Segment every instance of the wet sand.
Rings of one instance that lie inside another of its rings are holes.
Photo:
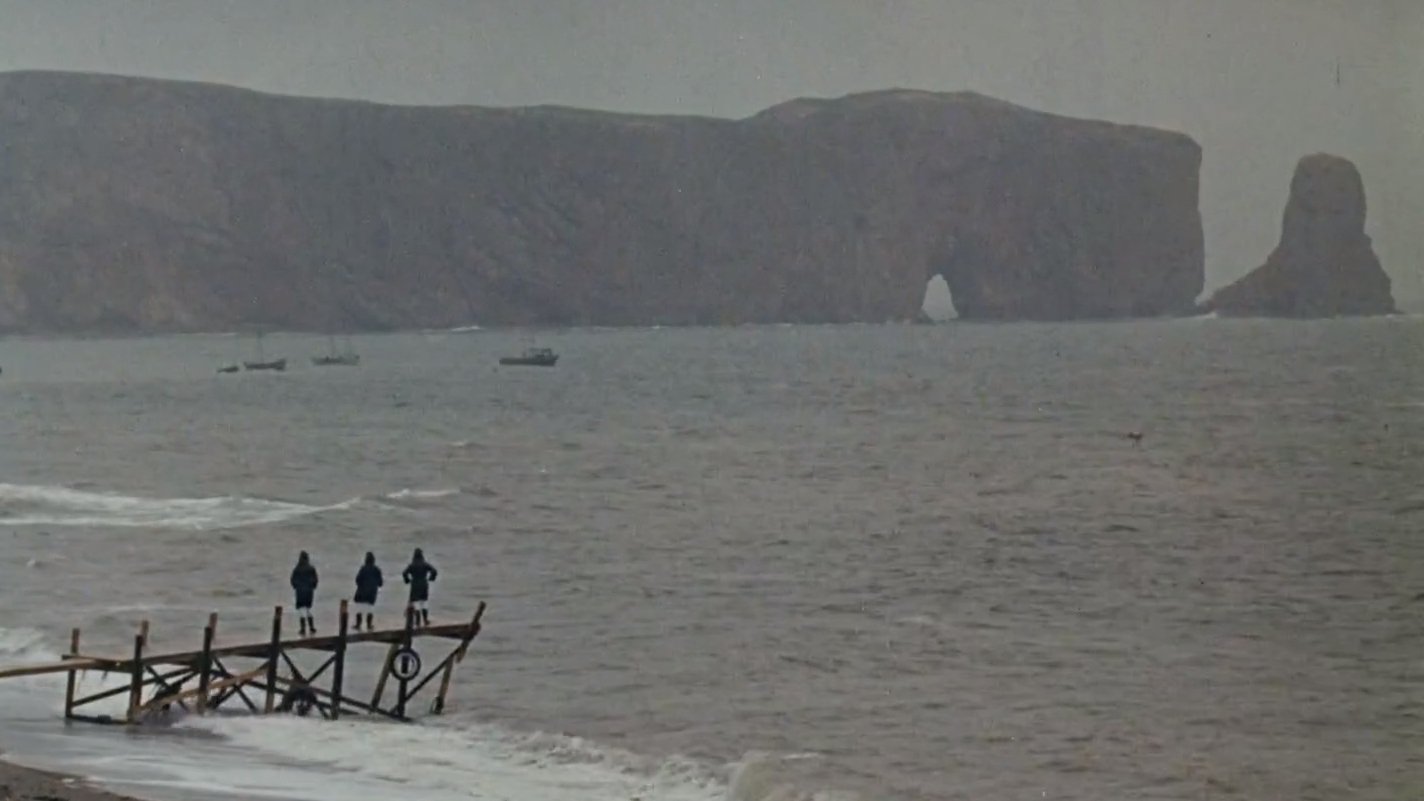
[[[118,795],[93,787],[82,780],[14,765],[0,759],[0,801],[134,801],[127,797]]]

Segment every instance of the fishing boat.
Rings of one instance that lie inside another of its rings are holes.
[[[555,365],[559,357],[551,348],[531,348],[526,350],[520,356],[508,356],[499,358],[499,364],[510,366],[542,366],[549,367]]]

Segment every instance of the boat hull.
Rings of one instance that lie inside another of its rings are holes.
[[[554,356],[552,357],[503,357],[499,359],[499,364],[507,366],[531,366],[552,367],[557,363],[558,357]]]
[[[284,371],[288,361],[284,358],[278,360],[258,362],[243,362],[243,369],[250,371],[266,370],[273,371]]]
[[[359,365],[360,359],[359,355],[337,355],[335,356],[317,356],[311,358],[311,363],[315,366],[354,366]]]

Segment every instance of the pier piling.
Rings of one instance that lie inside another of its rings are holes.
[[[77,683],[77,672],[72,670],[67,672],[65,707],[65,717],[67,721],[74,717],[75,696]],[[73,659],[79,657],[79,650],[81,630],[77,627],[72,630],[68,658]]]
[[[333,658],[334,662],[332,686],[331,717],[334,720],[339,718],[343,688],[344,674],[344,666],[347,644],[349,617],[347,600],[343,599],[340,604],[338,627],[338,637]]]

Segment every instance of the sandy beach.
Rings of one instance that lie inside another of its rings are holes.
[[[82,780],[14,765],[0,758],[0,801],[134,801],[127,797],[114,794],[89,785]]]

